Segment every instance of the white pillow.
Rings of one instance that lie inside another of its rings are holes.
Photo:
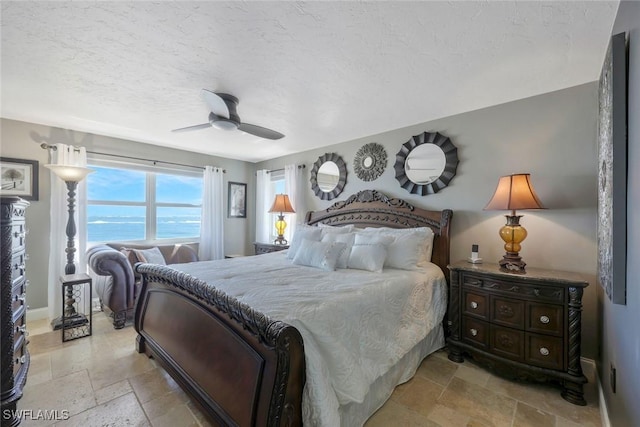
[[[393,242],[393,237],[384,235],[369,233],[356,233],[353,247],[352,247],[347,266],[352,269],[358,269],[381,273],[384,265],[387,254],[387,250],[386,246]]]
[[[166,265],[166,262],[163,255],[158,247],[154,247],[147,249],[132,249],[136,256],[139,262],[149,263],[153,264]]]
[[[319,227],[304,225],[298,225],[296,229],[288,250],[287,253],[287,259],[294,259],[297,251],[303,239],[308,239],[314,241],[320,241],[322,235],[322,231]]]
[[[417,261],[415,265],[419,267],[424,266],[431,261],[433,247],[434,233],[432,229],[428,227],[397,229],[385,227],[375,228],[369,227],[362,232],[364,233],[393,236],[395,242],[392,248],[386,248],[391,252],[392,250],[402,252],[397,255],[392,263],[397,265],[393,268],[412,269],[401,266],[405,263],[400,260],[403,254],[413,250],[414,238],[420,239],[419,250]],[[405,241],[409,248],[402,248]]]
[[[339,242],[321,242],[304,239],[301,244],[293,260],[293,264],[309,266],[322,269],[326,271],[334,271],[339,257],[346,250],[346,244]]]
[[[327,235],[341,234],[345,234],[351,232],[353,228],[353,225],[339,226],[332,226],[324,224],[320,225],[319,223],[319,228],[321,228],[323,237]]]
[[[347,268],[349,256],[353,245],[355,240],[355,233],[329,233],[323,235],[321,241],[326,243],[337,242],[345,243],[345,249],[342,253],[338,260],[337,267],[343,269]]]
[[[382,272],[387,252],[384,245],[380,244],[368,244],[366,245],[354,245],[351,250],[348,262],[348,268],[363,270],[380,273]]]

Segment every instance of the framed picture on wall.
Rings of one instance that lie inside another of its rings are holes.
[[[626,249],[627,145],[627,57],[626,32],[612,36],[605,58],[599,82],[598,163],[598,223],[597,232],[598,254],[598,280],[610,300],[616,304],[626,304]]]
[[[0,157],[0,169],[1,189],[0,194],[3,196],[17,196],[27,200],[38,201],[38,169],[39,165],[39,161]]]
[[[228,182],[228,218],[246,218],[246,191],[247,185],[243,183],[233,182]]]

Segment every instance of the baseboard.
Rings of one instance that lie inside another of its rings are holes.
[[[602,383],[598,374],[595,361],[594,360],[582,357],[581,359],[581,363],[586,376],[590,378],[595,378],[597,385],[598,390],[599,406],[601,417],[602,427],[611,427],[611,423],[610,423],[605,399],[602,386]]]
[[[45,319],[48,319],[48,307],[44,307],[42,308],[32,309],[28,309],[27,312],[27,320],[29,321]]]

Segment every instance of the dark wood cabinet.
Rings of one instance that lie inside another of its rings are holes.
[[[25,212],[29,203],[17,197],[2,197],[0,215],[2,244],[0,249],[2,271],[0,296],[1,352],[1,366],[0,413],[2,426],[17,426],[21,420],[15,415],[16,403],[22,396],[22,392],[27,376],[30,360],[27,348],[26,317],[26,288],[28,284],[25,277],[26,262],[25,241],[27,232],[25,224]]]
[[[524,275],[501,272],[498,264],[473,264],[463,261],[449,265],[451,277],[449,308],[449,336],[447,340],[450,361],[461,363],[465,354],[504,376],[513,378],[557,382],[563,387],[562,397],[574,404],[585,405],[583,386],[587,381],[580,366],[582,294],[588,283],[580,274],[529,268]]]
[[[255,250],[255,254],[257,255],[274,252],[285,250],[290,247],[287,245],[280,245],[276,244],[264,243],[254,242]]]

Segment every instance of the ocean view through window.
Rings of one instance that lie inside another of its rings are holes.
[[[192,241],[199,238],[200,230],[202,190],[202,174],[182,174],[172,171],[158,172],[118,166],[106,166],[102,164],[89,166],[96,171],[87,178],[88,208],[87,213],[88,235],[88,243],[92,244],[113,241],[153,241],[161,239]]]

